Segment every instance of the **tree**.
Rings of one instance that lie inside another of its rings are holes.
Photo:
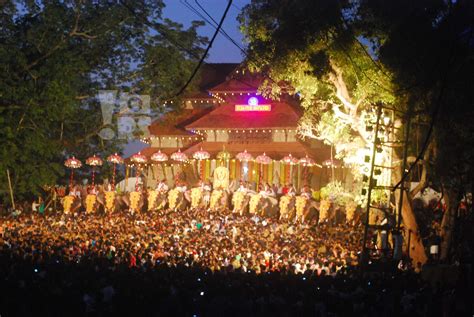
[[[64,173],[63,161],[67,156],[75,155],[83,159],[94,153],[104,156],[120,149],[120,140],[103,140],[97,134],[104,126],[98,94],[101,89],[119,89],[158,96],[170,94],[170,88],[186,80],[196,61],[184,51],[177,49],[173,42],[179,41],[182,48],[198,55],[202,52],[201,46],[207,39],[197,36],[196,29],[201,24],[195,23],[187,30],[180,25],[161,18],[164,5],[162,1],[68,1],[6,1],[2,6],[0,16],[0,129],[2,144],[0,155],[0,196],[7,198],[6,169],[12,174],[14,192],[20,200],[39,192],[44,184],[55,184]],[[153,106],[162,106],[154,101]]]
[[[452,66],[453,59],[448,55],[451,50],[445,47],[447,42],[464,49],[455,60],[458,65],[468,61],[466,43],[459,40],[458,35],[468,30],[469,23],[468,2],[460,1],[454,3],[442,1],[398,1],[389,3],[376,1],[283,1],[257,0],[246,6],[239,18],[248,43],[249,64],[252,70],[264,72],[268,78],[260,89],[266,95],[276,97],[281,90],[280,82],[288,82],[294,89],[294,93],[299,95],[305,114],[300,122],[299,133],[304,137],[323,139],[335,146],[338,156],[353,162],[358,150],[370,144],[366,118],[374,117],[375,105],[380,103],[398,110],[397,114],[408,112],[413,121],[429,121],[438,105],[437,99],[442,97],[445,104],[448,95],[446,87],[439,93],[440,88],[446,81],[443,71]],[[426,254],[418,229],[418,225],[410,203],[412,196],[406,193],[402,214],[406,233],[412,232],[412,257],[415,262],[426,262]],[[404,173],[399,165],[396,172],[394,183],[398,182]],[[430,162],[422,162],[425,172],[429,170]],[[398,116],[397,121],[405,121],[406,116]],[[430,177],[425,177],[426,182],[418,187],[424,188]],[[464,80],[470,76],[465,72],[461,75]],[[402,154],[396,151],[395,162]],[[418,155],[410,148],[411,155]]]

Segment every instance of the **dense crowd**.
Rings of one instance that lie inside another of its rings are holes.
[[[40,201],[35,211],[14,213],[0,217],[0,266],[3,280],[0,287],[0,306],[2,315],[45,315],[52,316],[77,315],[98,316],[114,314],[128,314],[197,316],[272,315],[280,316],[301,315],[328,316],[346,316],[350,314],[370,316],[452,316],[471,315],[472,308],[468,301],[469,283],[463,272],[456,272],[450,280],[460,282],[449,285],[429,283],[407,267],[399,266],[404,271],[396,270],[396,265],[382,261],[371,265],[379,273],[361,273],[358,267],[362,239],[363,225],[359,222],[346,223],[343,216],[323,222],[316,218],[301,222],[249,213],[241,214],[227,208],[211,211],[207,208],[165,209],[132,213],[128,210],[87,213],[80,210],[66,214],[38,208]],[[372,232],[373,246],[377,246],[377,232]]]

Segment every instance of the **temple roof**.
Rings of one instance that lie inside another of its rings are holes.
[[[214,108],[209,107],[207,108],[200,108],[189,110],[184,110],[179,114],[172,112],[166,114],[161,118],[154,121],[148,128],[150,135],[159,136],[163,135],[170,136],[190,135],[193,133],[186,131],[185,126],[208,113]]]
[[[224,128],[227,129],[250,129],[273,128],[295,128],[297,127],[300,116],[297,109],[287,103],[281,102],[272,102],[274,101],[268,103],[271,104],[271,111],[255,112],[252,111],[248,112],[241,112],[235,111],[234,105],[223,105],[218,107],[214,110],[206,115],[187,125],[185,128],[189,130]]]

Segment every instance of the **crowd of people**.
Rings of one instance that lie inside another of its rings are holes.
[[[170,208],[169,202],[158,208],[147,208],[146,203],[134,212],[127,203],[118,203],[117,209],[108,211],[99,204],[95,212],[87,212],[81,207],[68,213],[50,211],[42,201],[35,202],[34,211],[0,217],[0,268],[3,273],[0,289],[0,306],[5,315],[33,315],[64,316],[65,310],[70,315],[102,316],[112,314],[131,314],[197,316],[272,315],[279,316],[302,315],[329,316],[345,316],[350,314],[370,316],[433,316],[461,315],[473,311],[466,300],[467,281],[461,273],[455,279],[459,284],[444,285],[428,283],[411,270],[396,271],[396,266],[387,264],[383,269],[361,274],[358,267],[364,226],[359,222],[347,222],[334,217],[322,222],[316,217],[300,221],[295,218],[270,217],[260,212],[238,212],[229,197],[221,196],[230,204],[210,211],[211,191],[204,182],[202,200],[197,206],[191,206],[190,190],[178,183],[178,190],[188,202],[184,208]],[[268,186],[262,185],[263,190],[270,192],[268,197],[297,196],[291,190],[272,196]],[[156,190],[170,190],[159,183]],[[313,197],[306,195],[305,199],[311,201]],[[372,266],[383,266],[383,261]],[[71,192],[76,195],[77,186]]]
[[[361,275],[355,268],[361,236],[361,229],[342,225],[332,227],[328,225],[291,224],[274,220],[242,216],[227,212],[210,215],[206,210],[184,212],[164,211],[159,213],[83,214],[74,215],[54,214],[47,215],[23,214],[15,218],[2,218],[0,245],[0,268],[3,273],[0,289],[0,306],[4,315],[41,315],[56,316],[73,315],[100,316],[112,314],[178,315],[182,316],[291,315],[340,316],[352,314],[370,316],[447,316],[446,313],[467,313],[471,308],[466,300],[469,292],[461,292],[466,286],[461,284],[448,287],[439,284],[432,285],[422,280],[420,276],[409,271],[399,272],[391,270]]]

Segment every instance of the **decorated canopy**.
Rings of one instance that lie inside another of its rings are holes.
[[[299,160],[296,158],[291,155],[293,154],[290,154],[286,156],[281,160],[286,164],[294,165],[299,163]]]
[[[115,154],[111,154],[113,155],[108,156],[107,161],[114,164],[122,164],[123,162],[123,158],[119,155],[116,153]]]
[[[314,160],[306,155],[306,156],[300,159],[299,162],[301,165],[306,166],[313,166],[317,163]]]
[[[156,152],[151,156],[151,160],[157,162],[163,162],[168,161],[168,155],[162,152],[160,151],[162,150],[158,150],[158,152]]]
[[[102,166],[103,162],[101,158],[95,155],[94,155],[86,159],[86,164],[90,166]]]
[[[197,151],[193,154],[193,158],[198,160],[202,160],[209,159],[210,157],[210,153],[206,151],[202,150],[202,148],[198,151]]]
[[[261,155],[257,156],[256,161],[257,163],[264,164],[266,165],[271,163],[272,161],[272,159],[264,153]]]
[[[148,160],[146,156],[141,154],[141,152],[139,152],[130,157],[130,161],[136,164],[143,164],[147,162]]]
[[[73,156],[73,157],[66,160],[64,164],[67,167],[72,169],[76,169],[81,167],[82,165],[81,161],[77,159]]]
[[[186,154],[182,153],[178,148],[178,151],[172,154],[171,155],[171,159],[178,162],[186,162],[188,158],[187,158]]]
[[[241,161],[245,161],[243,162],[249,161],[253,159],[253,156],[245,150],[243,151],[245,152],[241,152],[236,155],[236,158]]]

